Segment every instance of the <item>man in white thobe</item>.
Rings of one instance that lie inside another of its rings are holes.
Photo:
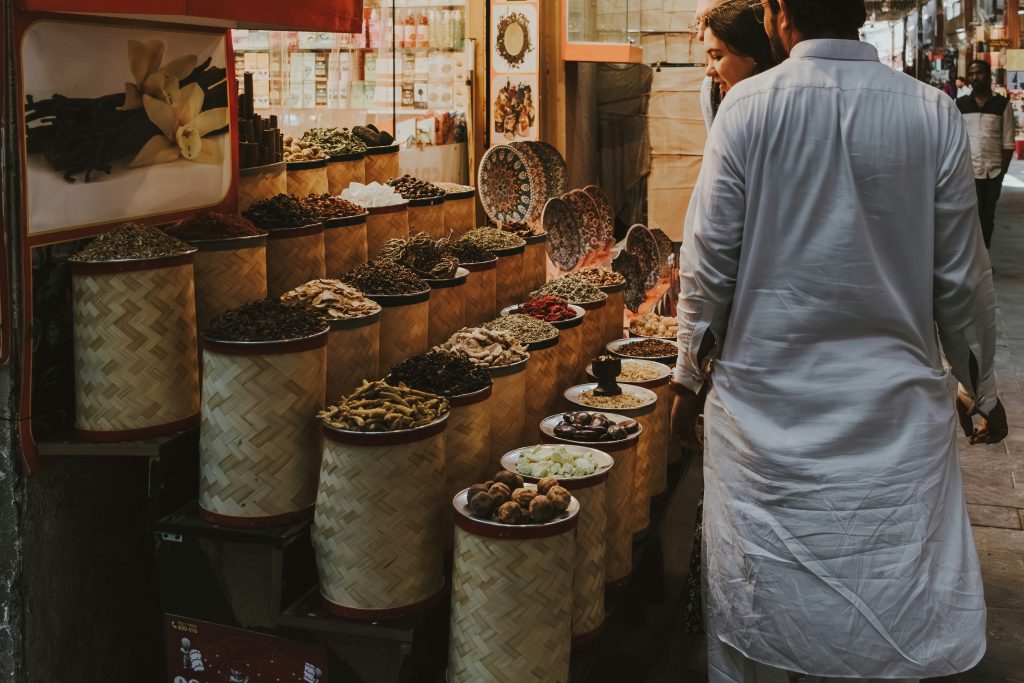
[[[796,674],[828,679],[903,679],[950,675],[973,668],[985,651],[985,604],[956,454],[955,380],[944,367],[943,353],[983,417],[976,428],[968,420],[973,441],[995,443],[1006,436],[1006,418],[996,394],[994,296],[989,263],[979,225],[969,146],[963,120],[949,96],[879,64],[876,49],[855,39],[865,16],[862,0],[767,0],[757,7],[778,50],[791,58],[772,70],[741,82],[727,94],[712,127],[698,184],[688,211],[682,255],[674,431],[685,437],[694,426],[708,358],[715,358],[705,415],[704,573],[710,681],[788,681]]]

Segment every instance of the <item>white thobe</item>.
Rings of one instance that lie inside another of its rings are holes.
[[[940,676],[970,669],[985,650],[985,605],[955,449],[954,381],[941,360],[944,351],[956,378],[973,391],[983,413],[994,406],[994,296],[988,257],[982,241],[967,136],[962,118],[948,95],[879,64],[875,49],[858,41],[816,40],[798,43],[788,61],[731,89],[715,119],[687,217],[682,255],[677,382],[697,389],[705,356],[715,357],[712,386],[705,410],[705,563],[709,628],[714,636],[757,662],[817,676],[890,678]]]

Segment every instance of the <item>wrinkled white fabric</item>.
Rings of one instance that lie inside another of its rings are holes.
[[[714,378],[705,413],[705,526],[708,618],[718,638],[753,660],[790,671],[828,677],[913,678],[946,675],[970,669],[985,652],[985,611],[978,563],[965,506],[955,447],[954,382],[941,363],[944,350],[954,373],[988,411],[994,403],[994,297],[988,258],[981,237],[966,129],[951,98],[879,63],[874,48],[856,41],[816,40],[799,43],[783,65],[734,86],[718,111],[688,214],[681,263],[678,383],[698,388],[705,351],[714,346]]]

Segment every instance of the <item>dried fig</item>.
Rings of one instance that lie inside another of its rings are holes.
[[[567,510],[571,501],[571,493],[566,489],[557,485],[550,488],[545,495],[551,502],[557,514]]]
[[[511,496],[511,489],[506,485],[497,481],[490,487],[489,491],[490,495],[494,496],[500,503],[504,503],[510,500]]]
[[[494,476],[494,482],[505,484],[512,491],[522,487],[523,481],[521,477],[507,470],[503,470]]]
[[[482,517],[489,517],[495,510],[498,506],[499,502],[497,498],[489,493],[483,492],[474,496],[469,506],[472,514]]]
[[[501,504],[494,513],[493,520],[503,524],[508,524],[512,525],[522,523],[523,519],[523,512],[519,505],[511,501]]]
[[[540,495],[546,495],[550,489],[558,485],[558,481],[551,477],[547,477],[540,480],[537,485],[537,490]]]
[[[555,509],[553,504],[548,497],[542,495],[538,495],[530,502],[529,509],[529,515],[532,522],[537,523],[545,523],[550,521],[555,515]]]
[[[525,509],[529,508],[531,501],[539,495],[536,490],[532,489],[520,488],[513,492],[511,500]]]

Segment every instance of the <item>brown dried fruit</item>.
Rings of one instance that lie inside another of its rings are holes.
[[[480,493],[484,493],[488,491],[488,488],[481,484],[475,484],[468,489],[467,496],[467,503],[472,504],[472,501],[475,496]]]
[[[536,495],[529,504],[529,515],[532,522],[537,523],[546,523],[555,517],[555,509],[553,504],[550,499],[542,495]]]
[[[494,481],[502,483],[509,487],[511,492],[523,487],[523,482],[522,478],[515,474],[506,470],[504,470],[494,475]]]
[[[511,501],[501,504],[493,515],[493,520],[499,523],[513,525],[522,523],[523,519],[523,512],[519,505]]]
[[[472,513],[477,516],[486,517],[490,516],[499,505],[498,499],[494,496],[486,492],[482,492],[474,496],[469,506]]]
[[[540,495],[547,495],[548,491],[554,486],[558,486],[558,482],[556,479],[549,477],[541,479],[537,485],[537,490]]]
[[[496,481],[489,489],[489,493],[499,499],[499,503],[503,503],[509,501],[511,497],[511,489],[506,485]]]
[[[513,491],[511,500],[519,505],[524,509],[528,509],[532,500],[538,496],[537,490],[522,488]]]
[[[556,513],[561,513],[567,510],[571,501],[571,493],[565,488],[557,485],[549,489],[546,496],[551,502],[554,507]]]

